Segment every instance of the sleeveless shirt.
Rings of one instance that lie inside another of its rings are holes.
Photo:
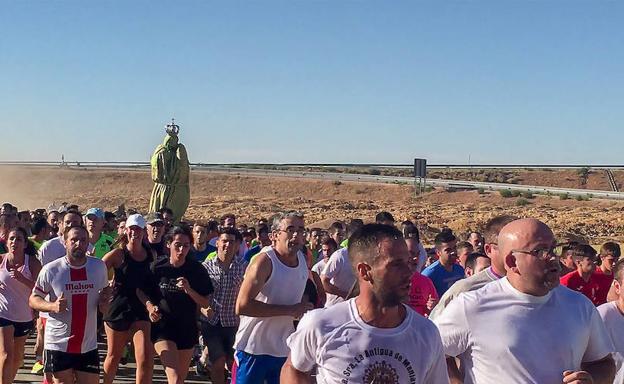
[[[7,263],[8,255],[5,254],[0,265],[0,317],[15,322],[27,322],[33,320],[33,313],[28,303],[32,289],[27,286],[16,279],[10,277]],[[30,255],[24,255],[24,264],[17,269],[26,278],[34,281],[29,266]]]
[[[240,315],[240,323],[234,345],[235,349],[256,355],[268,355],[278,357],[287,357],[289,352],[286,340],[289,335],[294,332],[293,316],[257,317]],[[270,276],[255,299],[263,303],[281,305],[293,305],[301,302],[309,272],[308,271],[305,257],[301,252],[297,252],[298,265],[294,267],[287,266],[280,261],[272,247],[267,247],[265,251],[272,265],[272,270]]]

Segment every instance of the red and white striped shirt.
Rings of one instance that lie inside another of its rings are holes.
[[[55,301],[63,293],[67,301],[67,310],[59,313],[50,313],[46,325],[44,344],[44,349],[73,353],[85,353],[97,348],[97,310],[100,291],[108,285],[106,265],[100,260],[87,255],[85,264],[79,267],[75,267],[70,265],[66,256],[46,264],[41,271],[33,289],[34,294],[44,298],[49,295],[49,301]]]

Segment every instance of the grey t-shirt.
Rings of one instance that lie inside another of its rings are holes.
[[[479,289],[489,283],[497,280],[500,278],[489,268],[486,269],[465,279],[460,280],[453,284],[443,295],[438,303],[433,309],[428,317],[432,320],[439,316],[453,299],[454,299],[461,293]]]

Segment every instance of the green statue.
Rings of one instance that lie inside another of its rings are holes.
[[[185,213],[190,201],[189,175],[190,171],[189,163],[186,148],[178,140],[179,127],[172,118],[172,122],[166,126],[166,136],[163,142],[155,150],[151,158],[151,167],[152,179],[155,184],[151,195],[149,211],[154,212],[164,207],[168,207],[173,211],[175,220],[178,223]]]

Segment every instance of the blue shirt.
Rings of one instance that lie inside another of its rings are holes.
[[[453,264],[452,271],[449,272],[441,265],[439,260],[438,260],[423,270],[421,274],[431,279],[435,287],[439,297],[440,297],[457,281],[465,277],[465,270],[458,264]]]
[[[259,244],[249,249],[245,254],[243,258],[245,262],[250,263],[253,256],[254,256],[260,252],[263,247],[261,247],[263,246]]]
[[[194,259],[199,262],[204,262],[204,261],[209,254],[216,251],[218,249],[214,246],[209,244],[206,244],[206,248],[202,252],[195,250],[193,246],[191,250],[188,254]]]

